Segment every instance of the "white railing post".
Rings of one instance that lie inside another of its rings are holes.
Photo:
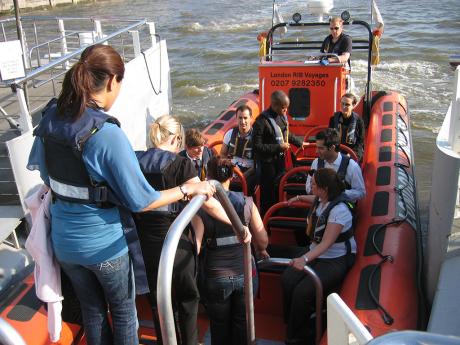
[[[133,31],[129,31],[132,36],[133,43],[134,55],[136,57],[140,55],[141,53],[141,47],[140,42],[139,31],[135,30],[131,30]]]
[[[451,106],[451,112],[449,138],[449,142],[453,150],[460,154],[460,68],[458,65],[455,72],[454,85],[454,89],[452,101]]]
[[[151,45],[154,46],[156,45],[156,33],[155,26],[154,22],[148,22],[146,23],[148,26],[151,39]]]
[[[373,337],[356,316],[344,302],[335,292],[327,297],[327,334],[328,344],[349,344],[349,334],[351,333],[355,338],[359,345],[363,345],[373,339]]]
[[[102,39],[103,35],[102,31],[101,22],[100,20],[94,20],[94,26],[95,38],[94,42],[95,41]]]
[[[61,56],[65,56],[68,52],[68,50],[66,38],[65,28],[63,19],[58,19],[58,27],[61,37]],[[64,64],[65,69],[69,69],[70,67],[69,63],[67,60]]]
[[[33,130],[33,127],[30,114],[28,108],[26,100],[24,91],[23,89],[18,87],[15,92],[17,96],[20,109],[20,116],[18,122],[20,131],[23,133]]]

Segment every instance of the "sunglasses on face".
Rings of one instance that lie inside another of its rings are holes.
[[[332,31],[336,31],[340,29],[340,27],[336,27],[338,26],[334,27],[330,27],[331,32]]]

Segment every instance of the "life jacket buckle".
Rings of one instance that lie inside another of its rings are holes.
[[[98,186],[94,188],[94,199],[95,203],[103,203],[107,201],[108,195],[108,191],[107,186]]]

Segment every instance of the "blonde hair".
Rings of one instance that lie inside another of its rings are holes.
[[[343,25],[343,21],[341,17],[335,16],[331,18],[330,17],[329,23],[338,23],[339,25]]]
[[[168,115],[163,115],[156,119],[157,120],[150,125],[149,137],[153,147],[157,147],[162,144],[166,142],[170,135],[177,135],[180,141],[180,149],[184,148],[183,147],[184,130],[181,124],[176,117]]]

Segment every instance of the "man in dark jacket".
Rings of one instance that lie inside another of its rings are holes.
[[[334,113],[329,122],[329,128],[334,128],[339,132],[340,143],[349,147],[355,152],[360,163],[362,159],[364,148],[364,123],[361,117],[353,111],[357,103],[357,99],[352,93],[347,93],[342,96],[341,103],[341,111]]]
[[[270,108],[262,112],[255,121],[253,128],[253,148],[258,167],[259,180],[261,189],[261,214],[263,215],[273,204],[277,202],[277,179],[285,172],[285,155],[289,153],[290,143],[300,147],[303,143],[288,131],[287,112],[290,102],[288,97],[283,91],[277,90],[272,93]]]

